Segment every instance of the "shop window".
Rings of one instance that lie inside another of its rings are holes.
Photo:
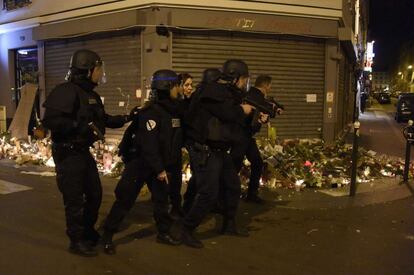
[[[20,94],[19,92],[22,86],[27,83],[38,84],[38,52],[37,48],[23,48],[15,51],[15,63],[16,67],[15,68],[16,90],[15,100],[17,105],[20,98]]]

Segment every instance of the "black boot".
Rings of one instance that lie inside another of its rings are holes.
[[[113,238],[113,233],[107,232],[105,232],[102,238],[103,245],[104,249],[104,253],[109,255],[113,255],[116,254],[116,250],[112,240]]]
[[[182,207],[178,206],[173,206],[169,214],[170,214],[170,217],[174,220],[178,220],[184,217],[185,214]]]
[[[247,194],[244,199],[245,199],[246,202],[250,203],[263,204],[264,202],[264,200],[257,195],[259,194]]]
[[[247,229],[242,229],[238,228],[234,219],[235,218],[228,219],[224,218],[223,223],[223,225],[220,233],[223,234],[234,236],[245,237],[249,237],[249,233]]]
[[[193,230],[188,229],[183,227],[181,237],[183,243],[188,246],[194,248],[203,248],[204,246],[202,242],[193,236]]]
[[[99,242],[99,241],[101,237],[99,233],[94,229],[93,228],[91,229],[85,230],[84,237],[87,243],[92,247],[96,247]]]
[[[178,239],[174,238],[171,234],[167,233],[158,233],[157,238],[157,242],[170,245],[180,245],[182,243],[180,239]]]
[[[69,248],[69,252],[71,253],[85,257],[93,257],[98,255],[97,251],[92,247],[89,245],[84,241],[72,241],[70,244]]]

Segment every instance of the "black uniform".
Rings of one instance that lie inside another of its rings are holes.
[[[96,242],[99,237],[94,228],[97,218],[102,196],[102,189],[95,161],[89,151],[89,147],[98,139],[97,132],[91,129],[89,123],[95,125],[101,135],[105,134],[105,127],[114,128],[122,127],[127,120],[127,116],[111,116],[105,113],[104,107],[98,94],[92,90],[97,86],[88,79],[76,80],[58,85],[50,94],[43,105],[46,109],[43,124],[51,131],[52,143],[52,154],[56,165],[57,181],[58,186],[63,196],[66,217],[67,233],[72,242],[76,243],[85,239]]]
[[[197,110],[197,106],[190,109],[191,101],[197,102],[199,100],[200,94],[203,89],[203,87],[209,83],[213,83],[218,81],[221,75],[221,71],[216,68],[211,68],[204,70],[202,80],[190,98],[185,100],[183,105],[184,109],[183,113],[184,121],[183,119],[184,125],[184,133],[185,135],[186,122],[191,122],[192,118],[194,114]],[[183,197],[184,199],[183,205],[183,209],[186,213],[190,210],[197,192],[196,187],[196,181],[193,170],[192,175],[190,179],[187,184],[187,188],[185,193]],[[193,165],[190,158],[190,167],[192,170]],[[194,104],[197,105],[197,103]]]
[[[199,225],[207,214],[215,205],[218,198],[220,186],[221,185],[226,196],[224,208],[224,215],[226,219],[234,219],[237,211],[240,194],[240,182],[235,170],[232,160],[229,154],[229,150],[233,142],[234,137],[238,136],[245,117],[242,108],[234,102],[232,94],[225,84],[211,83],[204,86],[199,96],[199,99],[192,102],[190,110],[195,109],[195,113],[190,117],[191,121],[187,122],[191,127],[185,132],[188,140],[188,148],[196,183],[197,194],[194,203],[184,219],[184,225],[187,230],[191,231]]]
[[[151,104],[139,112],[137,127],[135,130],[132,148],[134,153],[127,157],[128,160],[121,178],[115,190],[116,199],[108,216],[104,225],[105,232],[112,234],[116,232],[120,224],[128,212],[133,206],[142,187],[146,181],[152,193],[152,200],[154,204],[154,217],[158,230],[160,234],[168,234],[171,224],[171,219],[168,214],[168,200],[169,186],[166,182],[162,182],[157,179],[157,175],[164,170],[167,172],[169,181],[174,181],[181,182],[181,158],[182,138],[181,122],[177,114],[177,110],[178,106],[176,101],[169,99],[163,99]]]
[[[251,164],[251,172],[248,190],[248,196],[255,196],[257,195],[260,183],[260,178],[262,173],[263,167],[263,161],[257,146],[256,140],[253,136],[260,131],[261,125],[258,121],[252,121],[253,117],[253,114],[251,114],[245,119],[245,124],[243,128],[244,138],[241,138],[238,146],[234,146],[231,154],[237,171],[239,172],[243,164],[244,156],[246,156],[248,160]],[[259,103],[265,101],[264,94],[258,89],[252,86],[249,91],[245,95]]]
[[[200,95],[202,88],[205,84],[204,82],[197,87],[195,92],[193,93],[191,97],[184,100],[181,105],[181,111],[183,120],[183,124],[184,136],[186,136],[186,130],[190,129],[194,115],[197,110],[197,106],[191,107],[191,102],[196,105]],[[195,197],[197,193],[196,184],[196,180],[193,169],[193,165],[190,157],[190,167],[192,175],[187,184],[187,188],[184,194],[183,199],[184,199],[182,208],[186,214],[188,213],[193,203]],[[195,143],[191,139],[186,142],[185,146],[189,152],[189,145]]]

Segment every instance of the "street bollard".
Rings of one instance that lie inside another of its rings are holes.
[[[358,141],[360,133],[359,134],[360,122],[355,120],[354,125],[354,137],[353,142],[352,161],[352,166],[351,179],[350,192],[350,196],[355,196],[357,184],[356,179],[357,172],[358,152]]]
[[[403,134],[407,142],[406,143],[405,161],[403,177],[403,182],[406,183],[408,182],[408,178],[410,162],[411,144],[414,140],[414,136],[413,121],[411,120],[408,121],[408,126],[404,127],[403,132]]]

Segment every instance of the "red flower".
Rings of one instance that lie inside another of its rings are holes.
[[[304,166],[309,167],[313,166],[312,165],[312,163],[308,160],[307,160],[304,165]]]

